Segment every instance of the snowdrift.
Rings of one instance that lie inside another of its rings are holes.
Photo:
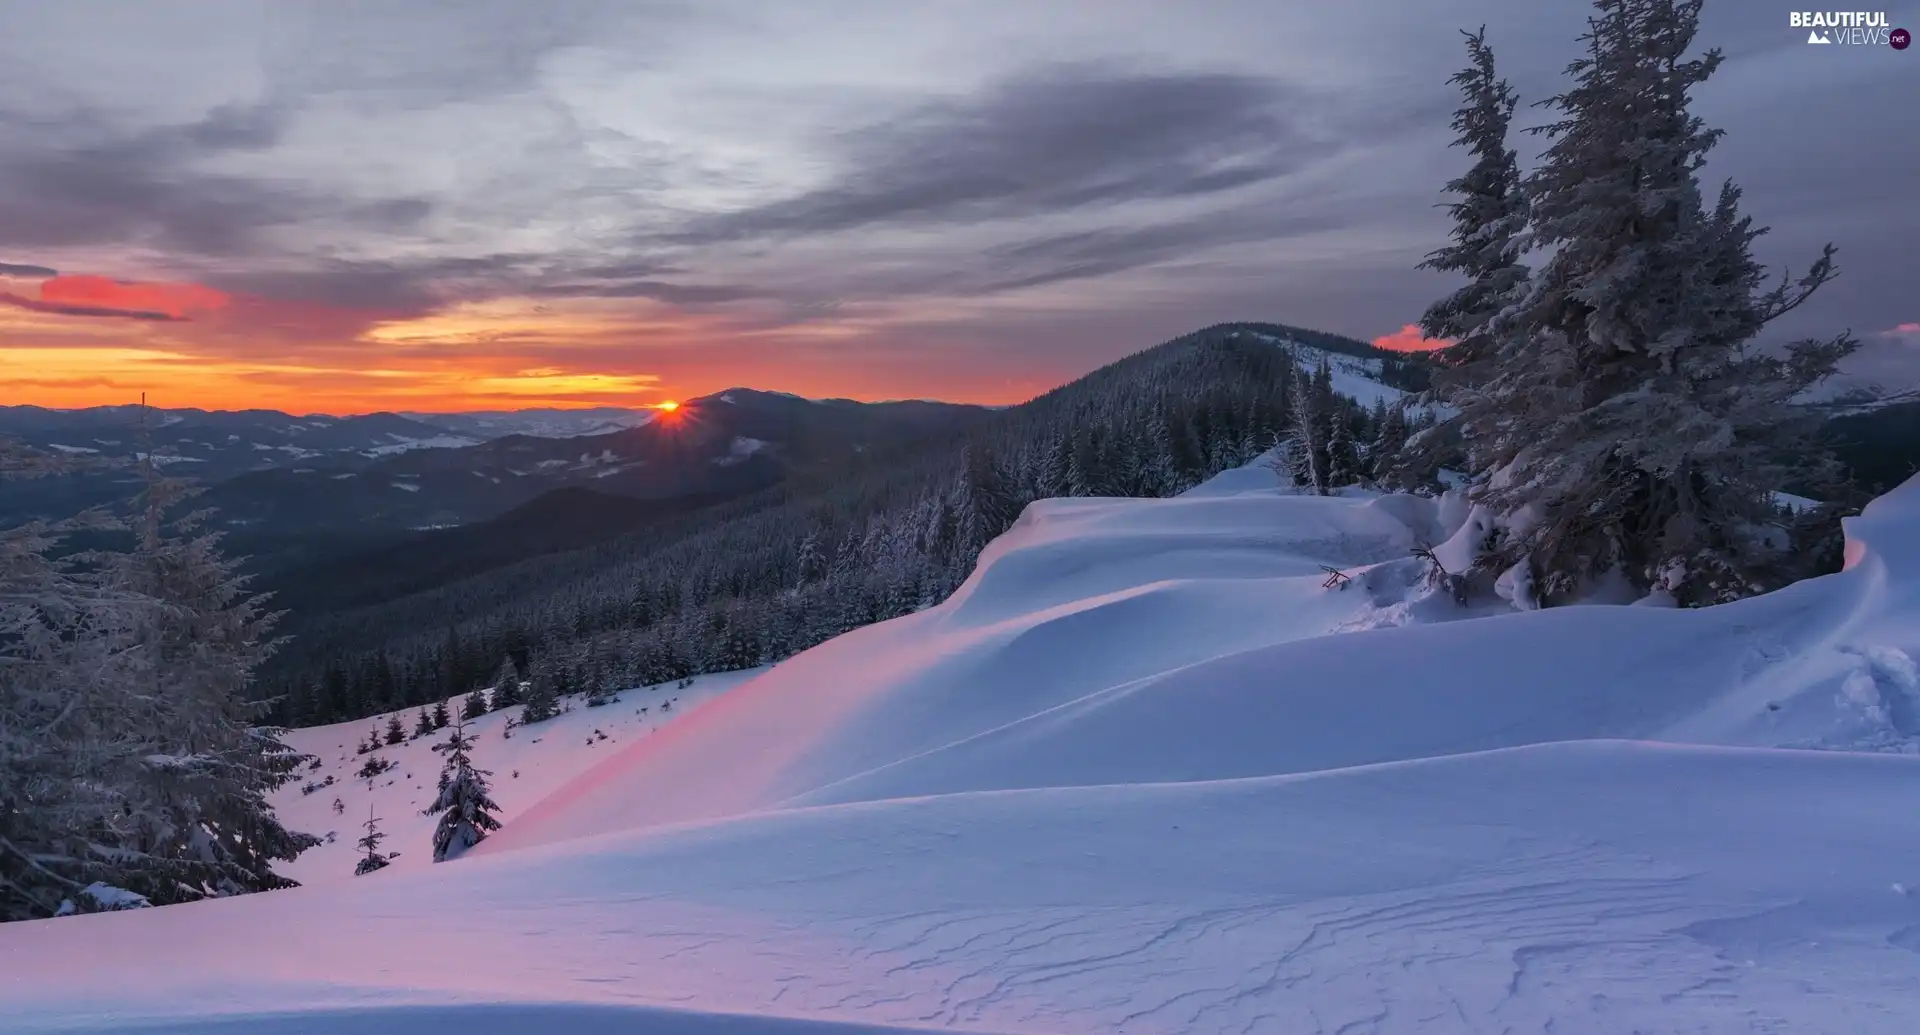
[[[1876,503],[1849,525],[1849,571],[1727,607],[1690,611],[1600,606],[1475,616],[1423,594],[1410,546],[1444,541],[1462,516],[1415,497],[1322,498],[1277,492],[1272,472],[1253,465],[1171,501],[1054,500],[1037,503],[983,555],[975,575],[942,607],[852,633],[788,661],[547,799],[480,850],[496,851],[656,823],[707,819],[787,805],[839,803],[976,790],[1235,778],[1292,773],[1564,740],[1632,737],[1730,745],[1901,749],[1919,744],[1920,688],[1912,658],[1920,657],[1920,482]],[[1355,577],[1348,591],[1326,589],[1326,565]],[[1365,629],[1385,616],[1390,620],[1476,618]],[[668,797],[631,793],[649,785],[687,789]]]
[[[1408,550],[1451,534],[1459,509],[1405,497],[1302,498],[1251,466],[1173,501],[1044,501],[988,550],[970,581],[942,607],[849,634],[748,678],[671,722],[529,762],[545,771],[506,811],[507,827],[460,860],[194,906],[0,927],[0,1006],[10,1031],[408,1031],[497,1035],[551,1030],[738,1033],[937,1029],[1048,1033],[1629,1031],[1903,1033],[1920,1023],[1920,677],[1920,478],[1850,522],[1847,571],[1735,605],[1698,611],[1596,606],[1489,616],[1427,593]],[[1350,576],[1348,589],[1326,587],[1326,565]]]

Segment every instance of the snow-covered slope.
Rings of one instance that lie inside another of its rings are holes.
[[[1859,349],[1842,361],[1832,376],[1808,390],[1798,401],[1838,414],[1865,412],[1901,403],[1920,401],[1920,327],[1909,324],[1890,332],[1865,336]]]
[[[330,839],[280,871],[306,885],[351,878],[361,852],[353,846],[372,810],[387,838],[382,850],[399,852],[391,867],[395,871],[430,865],[430,839],[436,819],[420,811],[434,800],[443,756],[433,749],[448,738],[444,731],[413,738],[418,709],[397,713],[409,740],[364,754],[358,749],[373,734],[384,740],[387,716],[290,732],[288,744],[315,759],[317,767],[303,770],[297,782],[274,795],[275,811],[290,827]],[[474,757],[478,767],[491,771],[492,796],[509,819],[626,745],[645,739],[698,704],[758,673],[754,671],[696,677],[688,687],[667,684],[624,691],[613,704],[588,708],[577,696],[563,701],[569,710],[546,722],[527,727],[507,727],[522,709],[511,708],[478,717],[465,725],[476,742]],[[356,776],[375,757],[393,766],[370,781]],[[463,698],[450,700],[450,711],[457,716]]]
[[[1920,707],[1920,478],[1850,523],[1848,570],[1748,602],[1700,611],[1598,606],[1498,616],[1460,610],[1426,592],[1407,550],[1452,532],[1460,508],[1406,497],[1295,497],[1257,467],[1230,473],[1176,501],[1044,501],[990,548],[970,581],[942,607],[846,635],[742,682],[657,731],[576,748],[581,774],[531,802],[466,858],[203,905],[0,927],[0,1012],[12,1031],[107,1031],[157,1019],[174,1031],[762,1032],[951,1029],[1010,1032],[1913,1032],[1920,1021]],[[318,735],[326,746],[365,735],[358,725]],[[1328,588],[1324,564],[1350,576],[1348,589]]]
[[[1391,405],[1400,401],[1407,393],[1383,383],[1382,359],[1360,357],[1318,347],[1289,337],[1249,331],[1250,336],[1289,350],[1301,367],[1311,371],[1323,361],[1329,366],[1334,392],[1369,408],[1379,401]]]

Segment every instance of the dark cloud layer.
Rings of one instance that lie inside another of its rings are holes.
[[[977,96],[931,103],[840,138],[843,172],[833,186],[698,222],[675,238],[684,243],[829,233],[882,224],[934,224],[960,221],[1027,218],[1086,207],[1214,194],[1274,178],[1304,166],[1329,150],[1288,116],[1288,94],[1275,80],[1221,73],[1135,73],[1112,69],[1073,67],[1032,72],[997,84]]]
[[[185,318],[164,312],[126,309],[103,306],[51,303],[6,292],[0,292],[0,304],[37,312],[80,317],[114,318],[161,322],[184,322]]]
[[[417,313],[463,297],[480,297],[520,291],[553,257],[527,253],[497,253],[488,255],[432,257],[403,260],[309,260],[282,268],[209,271],[203,279],[211,285],[234,293],[286,301],[302,301],[337,307],[397,313]]]
[[[424,198],[361,200],[282,180],[206,172],[199,163],[231,153],[267,150],[281,141],[290,109],[265,104],[218,107],[196,121],[130,131],[116,127],[95,116],[65,114],[56,119],[0,112],[0,246],[27,249],[97,245],[142,246],[185,256],[250,255],[263,249],[262,235],[269,230],[316,221],[384,228],[418,222],[432,209]]]
[[[0,262],[0,276],[8,276],[42,278],[50,278],[58,275],[58,271],[49,267],[27,264]]]

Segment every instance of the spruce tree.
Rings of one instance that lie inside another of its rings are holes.
[[[547,665],[541,664],[533,667],[521,719],[523,725],[546,721],[556,716],[558,703],[550,669]]]
[[[404,742],[407,738],[406,730],[396,713],[389,717],[385,735],[385,744],[390,745],[396,745]]]
[[[1328,438],[1327,451],[1327,484],[1331,487],[1351,485],[1359,480],[1360,472],[1359,455],[1349,428],[1349,421],[1336,406]]]
[[[496,711],[522,702],[521,680],[517,668],[510,657],[504,659],[500,668],[495,677],[492,691],[488,699],[489,708]]]
[[[202,514],[171,515],[192,492],[184,483],[160,477],[149,460],[143,467],[145,488],[135,502],[132,551],[105,561],[118,584],[152,601],[137,636],[137,669],[131,673],[134,716],[152,747],[142,758],[139,779],[122,794],[126,817],[113,851],[128,872],[114,884],[160,904],[298,886],[273,871],[273,862],[290,861],[320,840],[281,825],[266,797],[293,779],[306,758],[281,741],[282,730],[256,725],[270,707],[247,693],[254,669],[272,652],[275,615],[263,609],[264,597],[249,593],[235,562],[220,556],[217,535],[201,530]]]
[[[484,690],[476,688],[467,694],[463,700],[460,716],[462,722],[474,720],[486,714],[488,710],[487,698]]]
[[[1454,222],[1450,244],[1429,254],[1419,267],[1466,276],[1468,283],[1430,307],[1420,321],[1424,335],[1452,342],[1437,357],[1444,365],[1440,377],[1442,392],[1484,374],[1483,365],[1495,355],[1488,324],[1524,290],[1529,270],[1520,260],[1528,210],[1516,153],[1506,142],[1517,98],[1507,82],[1496,74],[1493,54],[1482,26],[1477,32],[1465,33],[1470,64],[1449,80],[1461,90],[1465,104],[1453,114],[1454,146],[1465,148],[1474,160],[1468,171],[1447,183],[1445,190],[1459,199],[1446,205]]]
[[[446,699],[440,699],[435,702],[431,715],[433,730],[437,731],[445,728],[452,722]]]
[[[474,768],[470,755],[474,742],[465,734],[462,722],[454,725],[447,741],[433,749],[446,755],[439,781],[439,792],[435,802],[423,812],[427,815],[440,814],[433,838],[433,859],[439,862],[454,858],[501,826],[493,814],[499,808],[490,798],[486,777],[490,772]]]
[[[1325,421],[1312,376],[1295,376],[1291,381],[1290,409],[1292,418],[1286,441],[1287,461],[1295,486],[1318,495],[1327,495],[1329,490],[1326,461]]]
[[[1836,274],[1831,245],[1804,275],[1769,288],[1749,246],[1763,232],[1738,213],[1739,190],[1726,184],[1711,209],[1704,202],[1697,174],[1719,135],[1690,112],[1691,91],[1719,67],[1717,49],[1690,58],[1701,0],[1598,0],[1569,89],[1549,102],[1562,116],[1543,130],[1554,140],[1526,187],[1532,221],[1528,245],[1550,253],[1524,295],[1491,323],[1492,368],[1461,405],[1481,484],[1475,498],[1505,520],[1507,534],[1481,563],[1536,604],[1573,600],[1590,580],[1616,570],[1638,588],[1689,606],[1728,600],[1777,586],[1793,574],[1771,494],[1829,461],[1810,445],[1810,420],[1788,404],[1856,345],[1849,336],[1757,351],[1750,342],[1767,323],[1798,306]]]
[[[1401,402],[1387,408],[1377,426],[1376,434],[1368,449],[1368,458],[1375,484],[1385,491],[1408,492],[1415,488],[1406,454],[1410,435],[1405,403]]]
[[[152,744],[127,692],[137,639],[150,601],[113,583],[98,567],[81,567],[59,557],[61,536],[82,527],[111,525],[105,514],[95,512],[82,519],[57,523],[34,521],[0,529],[0,921],[51,917],[73,902],[83,906],[97,900],[85,891],[97,881],[116,879],[121,871],[102,833],[125,830],[121,791],[141,775],[141,758]],[[65,472],[65,460],[0,439],[0,492],[8,480]]]
[[[369,810],[369,818],[364,825],[366,832],[355,844],[366,853],[358,862],[355,869],[355,876],[364,875],[385,867],[390,864],[390,857],[377,851],[379,845],[387,836],[377,830],[378,817],[374,815],[371,803]]]
[[[420,737],[430,735],[435,729],[433,718],[424,706],[419,709],[412,735],[416,739]]]

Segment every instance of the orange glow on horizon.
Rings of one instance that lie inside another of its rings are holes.
[[[1375,347],[1388,350],[1413,352],[1434,350],[1454,344],[1451,340],[1427,338],[1416,324],[1406,324],[1400,330],[1373,339],[1372,343]]]
[[[339,416],[384,411],[446,412],[607,406],[655,410],[661,418],[686,418],[684,400],[742,385],[812,397],[878,400],[916,398],[991,405],[1023,403],[1083,371],[1010,371],[971,364],[919,340],[925,332],[893,332],[882,319],[787,324],[753,311],[691,311],[645,300],[497,298],[447,303],[424,311],[355,308],[305,301],[229,294],[201,285],[170,281],[128,282],[87,274],[47,278],[0,278],[0,404],[70,409],[132,403],[144,394],[160,407],[232,410],[259,408]]]

